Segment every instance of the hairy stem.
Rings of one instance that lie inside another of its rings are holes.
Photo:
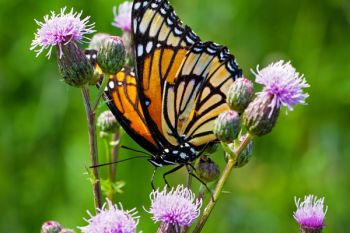
[[[106,160],[107,162],[111,162],[112,160],[110,145],[109,137],[107,138],[104,139],[104,140],[106,155]],[[107,192],[107,196],[110,201],[113,201],[114,196],[113,191],[112,189],[108,189]],[[111,166],[108,166],[108,172],[109,176],[108,179],[111,185],[113,183],[111,173]]]
[[[96,116],[94,111],[91,105],[90,98],[89,90],[87,85],[86,85],[82,87],[82,90],[83,100],[87,116],[88,128],[89,137],[90,153],[90,158],[92,163],[92,167],[98,165],[98,152],[97,147],[96,124]],[[94,200],[95,208],[101,208],[102,206],[102,198],[100,182],[98,168],[94,167],[95,168],[92,168],[93,180],[92,178],[93,182],[92,181]]]
[[[203,213],[194,230],[193,233],[198,233],[202,230],[216,203],[228,178],[231,173],[234,166],[236,162],[237,157],[241,154],[241,152],[245,149],[252,139],[252,138],[249,134],[245,139],[234,152],[235,156],[229,155],[229,158],[224,170],[215,188],[215,190],[213,194],[213,197],[209,202],[205,208]]]
[[[113,142],[112,149],[112,154],[110,163],[111,162],[115,164],[111,164],[110,175],[111,180],[113,183],[116,182],[117,171],[116,166],[117,165],[115,162],[119,161],[118,160],[119,149],[120,145],[119,140],[120,142],[120,129],[119,129],[113,134],[112,139],[112,144]]]

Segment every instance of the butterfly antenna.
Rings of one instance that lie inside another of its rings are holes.
[[[122,144],[121,148],[132,151],[144,154],[149,156],[152,157],[153,155],[146,152],[134,149],[123,145]]]
[[[90,168],[96,168],[109,165],[115,164],[123,162],[130,160],[141,158],[149,158],[149,156],[137,156],[133,157],[117,161],[108,163],[101,164],[93,166],[88,167]]]

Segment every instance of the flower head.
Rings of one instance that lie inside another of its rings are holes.
[[[61,232],[62,229],[62,225],[59,223],[55,221],[48,221],[44,223],[41,228],[41,233],[57,233]]]
[[[60,56],[62,56],[61,48],[62,44],[66,44],[71,41],[75,41],[79,43],[83,42],[84,39],[86,39],[85,34],[89,34],[94,32],[93,28],[95,24],[89,24],[88,20],[91,17],[87,17],[83,19],[80,19],[82,12],[78,13],[74,12],[72,8],[70,12],[66,13],[66,8],[62,8],[59,15],[52,11],[50,15],[44,16],[44,22],[42,22],[35,20],[39,27],[39,28],[35,34],[35,38],[32,42],[31,46],[31,50],[35,50],[37,56],[42,53],[45,49],[49,49],[47,56],[50,57],[53,46],[57,46],[60,50]]]
[[[227,110],[229,111],[222,112],[216,119],[214,125],[213,131],[216,137],[221,141],[226,143],[230,143],[237,138],[239,133],[241,129],[240,121],[240,117],[238,113],[237,112],[232,110]]]
[[[317,197],[312,195],[308,195],[310,196],[305,196],[304,201],[300,202],[302,201],[299,199],[295,199],[295,204],[296,202],[297,209],[294,213],[294,217],[301,227],[305,228],[318,229],[323,228],[324,224],[324,221],[328,206],[324,210],[324,198],[317,199]]]
[[[138,222],[139,217],[135,216],[138,212],[134,209],[127,211],[123,210],[122,206],[113,205],[111,201],[107,200],[108,208],[106,208],[106,202],[101,210],[100,208],[96,216],[94,216],[88,212],[91,218],[87,220],[88,219],[84,219],[88,222],[88,226],[78,228],[84,233],[135,233]]]
[[[182,226],[190,226],[193,222],[200,214],[200,208],[202,204],[202,201],[195,198],[195,194],[189,189],[179,185],[176,189],[172,188],[168,193],[165,187],[162,191],[156,190],[151,193],[150,196],[152,203],[149,212],[153,215],[152,219],[156,222],[161,222],[167,224],[167,226],[173,226],[177,229]]]
[[[115,117],[111,111],[108,110],[103,112],[99,115],[97,122],[97,126],[102,132],[111,133],[115,133],[119,126],[118,122]]]
[[[249,80],[243,77],[238,79],[231,85],[231,86],[228,92],[227,97],[227,104],[228,102],[230,108],[235,111],[242,114],[254,97],[254,88],[253,83]]]
[[[131,23],[132,5],[134,3],[126,1],[124,3],[120,4],[118,10],[118,14],[116,11],[116,7],[113,8],[114,14],[114,21],[112,24],[112,25],[121,29],[124,31],[131,31]]]
[[[271,108],[271,112],[276,108],[281,108],[283,105],[287,107],[287,112],[289,110],[293,110],[293,107],[298,104],[306,104],[305,99],[309,96],[306,92],[305,94],[302,89],[309,87],[309,85],[304,78],[302,74],[301,76],[289,62],[286,63],[282,60],[276,63],[272,63],[264,69],[260,70],[258,65],[257,72],[252,71],[256,77],[256,82],[264,85],[263,90],[256,94],[272,97]]]

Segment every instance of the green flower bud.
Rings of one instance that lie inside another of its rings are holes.
[[[216,152],[219,146],[219,145],[220,144],[216,143],[214,144],[213,144],[209,146],[208,147],[205,151],[204,154],[212,154]]]
[[[58,222],[54,221],[48,221],[44,223],[41,228],[41,233],[58,233],[62,230],[62,226]]]
[[[100,130],[101,132],[110,133],[115,133],[119,126],[119,124],[112,112],[108,110],[109,111],[102,112],[99,116],[97,122],[97,126]]]
[[[240,125],[240,118],[237,112],[233,111],[234,110],[230,110],[222,113],[218,116],[215,122],[213,131],[216,137],[221,141],[226,143],[230,143],[237,138],[241,128]]]
[[[250,141],[250,142],[247,146],[241,153],[238,158],[236,162],[235,167],[238,168],[245,166],[249,161],[252,156],[253,142],[254,141]],[[240,143],[244,141],[245,137],[246,136],[243,136],[239,138]]]
[[[206,183],[214,181],[218,179],[220,175],[220,171],[218,165],[213,162],[210,158],[200,158],[200,159],[196,167],[196,172],[200,179],[206,182]]]
[[[265,135],[271,131],[275,125],[279,115],[280,109],[276,107],[275,108],[271,108],[272,97],[267,95],[259,95],[254,101],[249,104],[243,115],[243,123],[247,128],[250,134],[256,136],[261,136]]]
[[[97,57],[97,63],[103,72],[106,74],[114,75],[115,74],[121,70],[125,63],[125,48],[122,41],[119,37],[115,36],[111,36],[107,38],[104,38],[101,42],[101,46],[98,50]]]
[[[249,80],[243,77],[236,80],[231,86],[228,93],[228,98],[227,100],[229,105],[231,109],[239,113],[243,113],[249,104],[253,99],[254,95],[254,90],[253,83]]]
[[[80,87],[90,82],[94,75],[94,71],[93,67],[91,63],[85,55],[85,53],[73,42],[71,42],[66,44],[62,44],[60,53],[59,49],[56,54],[57,54],[57,59],[59,71],[63,78],[66,83],[72,86],[76,87]],[[61,52],[63,55],[61,56]]]

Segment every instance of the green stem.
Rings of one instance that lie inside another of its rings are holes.
[[[220,178],[215,188],[215,190],[213,194],[213,197],[209,202],[204,211],[193,232],[194,233],[198,233],[202,230],[216,203],[229,176],[236,162],[236,157],[242,153],[242,152],[250,142],[253,138],[248,134],[244,141],[239,146],[234,153],[229,153],[229,158],[221,177]]]
[[[119,143],[121,135],[120,134],[120,129],[119,129],[113,134],[112,141],[113,145],[112,146],[112,151],[111,162],[113,162],[114,164],[111,165],[110,175],[112,183],[116,182],[117,171],[116,166],[118,165],[114,162],[117,162],[118,161],[118,157],[119,151],[120,143]]]
[[[82,92],[84,104],[87,116],[88,128],[89,136],[90,154],[90,158],[92,163],[92,167],[98,165],[98,152],[97,147],[96,124],[96,116],[94,111],[91,105],[90,98],[89,90],[87,85],[82,86]],[[92,169],[94,178],[92,183],[93,187],[93,192],[94,198],[95,208],[101,208],[102,206],[102,198],[100,182],[98,168],[97,169],[96,167]]]
[[[95,101],[92,109],[94,110],[92,111],[96,111],[96,110],[99,104],[101,98],[107,85],[109,80],[109,76],[105,74],[103,74],[103,78],[102,83],[99,89],[98,94]]]
[[[111,152],[109,142],[109,138],[111,137],[108,137],[104,139],[105,148],[106,154],[106,160],[107,162],[111,162]],[[107,196],[109,200],[113,201],[113,197],[114,197],[112,189],[109,189],[107,192]],[[111,166],[107,166],[108,168],[108,173],[109,175],[108,180],[111,185],[112,185],[113,181],[112,182],[111,171]]]

